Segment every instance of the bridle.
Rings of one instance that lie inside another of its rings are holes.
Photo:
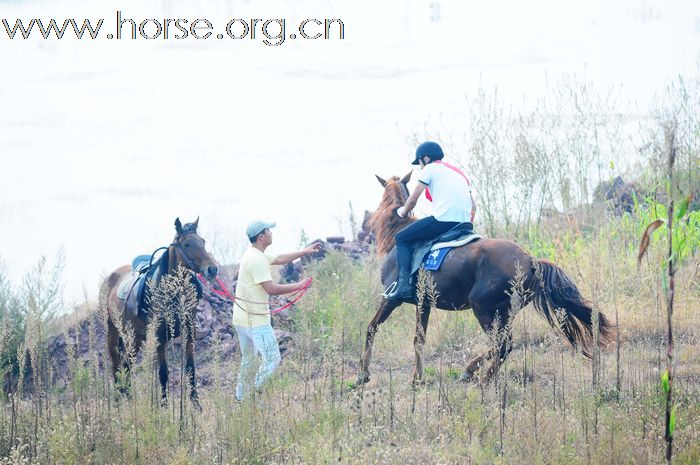
[[[151,255],[149,262],[149,266],[152,266],[154,257],[159,251],[168,249],[173,246],[177,250],[178,250],[183,260],[190,270],[196,273],[201,272],[201,268],[196,266],[192,259],[188,256],[183,247],[179,243],[177,239],[169,245],[157,248]],[[189,234],[195,233],[194,230],[184,231],[183,229],[183,234],[177,237],[178,239],[186,235]],[[200,268],[199,271],[195,268]]]
[[[189,269],[196,273],[201,271],[201,267],[196,266],[194,263],[186,253],[183,247],[177,242],[173,242],[170,246],[174,248],[179,251],[181,257],[186,264]]]
[[[178,236],[174,242],[170,244],[170,247],[174,247],[179,252],[181,257],[189,269],[196,273],[201,273],[202,271],[201,267],[197,266],[193,261],[188,255],[185,250],[179,242],[179,240],[187,235],[192,234],[196,234],[195,229],[186,225],[183,229],[182,234]]]

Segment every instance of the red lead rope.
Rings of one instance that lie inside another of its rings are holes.
[[[267,305],[267,302],[255,302],[233,296],[219,277],[215,277],[216,282],[221,289],[216,289],[212,287],[213,292],[228,299],[235,304],[241,306],[236,302],[238,301],[255,304]],[[289,308],[301,299],[308,290],[312,283],[312,278],[309,278],[306,284],[301,288],[288,294],[291,295],[300,294],[291,301],[276,309],[270,311],[271,316]],[[199,273],[198,277],[203,284],[205,281]]]

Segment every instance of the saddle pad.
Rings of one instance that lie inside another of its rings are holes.
[[[431,252],[439,249],[448,248],[452,248],[462,246],[481,238],[483,236],[476,234],[472,234],[463,237],[459,239],[453,241],[438,243],[436,243],[431,246],[429,250]]]
[[[421,266],[422,268],[425,257],[431,252],[438,249],[447,248],[449,249],[470,243],[482,237],[480,235],[472,234],[466,234],[458,239],[451,241],[432,244],[428,242],[423,243],[416,246],[413,252],[413,257],[411,269],[411,274],[416,273]]]
[[[425,257],[422,266],[425,270],[432,271],[438,270],[442,263],[444,258],[451,249],[451,247],[446,247],[429,252]]]
[[[128,276],[123,279],[119,286],[117,290],[117,297],[122,300],[126,299],[134,284],[140,275],[140,271],[132,271]]]
[[[125,300],[139,277],[147,271],[151,265],[151,255],[139,255],[132,260],[132,270],[130,275],[121,282],[117,290],[117,297],[120,299]]]
[[[453,248],[465,245],[482,237],[476,234],[470,234],[472,235],[465,236],[459,239],[452,241],[434,244],[425,255],[421,266],[426,270],[431,271],[435,271],[439,269],[447,253]]]

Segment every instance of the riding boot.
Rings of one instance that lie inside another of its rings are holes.
[[[395,288],[385,296],[389,300],[410,300],[414,298],[414,288],[412,285],[410,277],[408,273],[400,272]]]

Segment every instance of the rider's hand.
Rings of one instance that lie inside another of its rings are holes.
[[[402,218],[406,216],[406,210],[404,206],[400,207],[399,207],[396,212],[398,216]]]

